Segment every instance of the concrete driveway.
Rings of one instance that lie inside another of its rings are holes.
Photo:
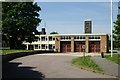
[[[36,55],[32,55],[19,58],[13,60],[8,63],[3,65],[3,78],[113,78],[113,76],[105,75],[97,73],[90,72],[90,71],[83,70],[74,66],[71,66],[71,60],[74,58],[78,57],[78,54],[77,56],[69,55],[70,54],[64,55],[65,54],[61,55],[53,55],[55,54],[51,55],[37,54]]]

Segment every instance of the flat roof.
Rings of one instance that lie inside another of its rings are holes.
[[[86,35],[90,36],[94,35],[98,36],[96,35],[108,35],[106,33],[94,34],[90,33],[92,34],[51,34],[39,35],[35,35],[38,36],[68,36],[81,35],[85,35],[86,37]]]
[[[86,19],[83,21],[93,21],[90,19]]]

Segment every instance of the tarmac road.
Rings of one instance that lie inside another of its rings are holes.
[[[113,76],[105,75],[97,73],[94,73],[90,71],[83,70],[74,66],[71,65],[71,61],[74,57],[75,58],[79,56],[75,56],[69,55],[71,56],[61,55],[49,55],[39,54],[35,54],[37,55],[32,55],[19,58],[13,60],[8,63],[3,65],[3,78],[114,78]]]

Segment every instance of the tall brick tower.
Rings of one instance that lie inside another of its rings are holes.
[[[84,32],[87,33],[92,33],[92,20],[88,19],[84,21]]]

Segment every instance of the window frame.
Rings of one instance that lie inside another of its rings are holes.
[[[45,36],[41,36],[41,41],[46,41],[46,37]],[[44,39],[43,40],[43,38],[44,38]]]
[[[46,45],[44,44],[42,44],[41,45],[41,49],[46,49],[45,48],[46,48]],[[43,45],[44,45],[44,48],[43,48]]]

